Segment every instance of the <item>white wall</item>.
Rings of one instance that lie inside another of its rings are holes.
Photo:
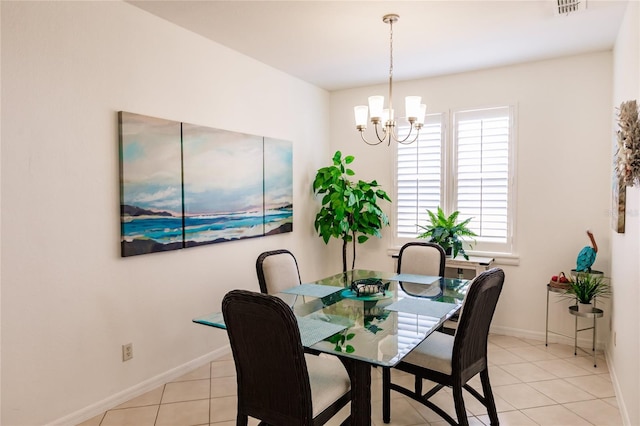
[[[638,288],[640,281],[640,272],[638,260],[640,256],[640,191],[637,187],[627,188],[626,215],[626,228],[623,234],[612,232],[612,279],[615,291],[612,300],[612,324],[616,337],[609,342],[609,362],[618,396],[618,402],[626,424],[633,425],[640,425],[640,369],[638,358],[640,351],[640,317],[637,310],[640,305],[640,292]],[[640,20],[640,5],[636,2],[630,2],[616,42],[613,59],[614,69],[614,82],[613,105],[617,107],[624,101],[640,98],[640,34],[638,27]],[[613,130],[618,129],[616,122]]]
[[[219,309],[221,298],[231,287],[258,288],[253,265],[259,252],[282,246],[296,252],[304,281],[341,269],[339,247],[334,241],[328,250],[312,229],[316,206],[309,190],[316,168],[327,165],[336,148],[356,156],[356,177],[378,180],[392,191],[390,148],[364,146],[353,126],[352,106],[363,103],[374,88],[349,89],[331,95],[121,2],[0,2],[2,28],[0,190],[2,208],[1,247],[2,425],[30,425],[97,414],[104,406],[206,359],[227,344],[224,333],[190,323],[193,316]],[[396,97],[421,93],[432,111],[505,102],[518,104],[518,265],[504,265],[508,280],[493,324],[504,332],[536,338],[543,338],[545,286],[551,274],[574,267],[576,253],[588,243],[584,230],[593,229],[600,248],[595,268],[611,273],[615,284],[629,277],[624,299],[616,298],[617,347],[612,348],[614,372],[636,371],[619,382],[628,407],[638,400],[638,291],[638,247],[627,216],[628,233],[613,236],[609,228],[612,100],[638,97],[638,87],[619,89],[629,56],[634,57],[635,75],[624,79],[637,83],[637,28],[628,23],[618,42],[632,44],[613,55],[607,52],[397,84]],[[116,113],[119,109],[197,124],[290,140],[294,142],[294,233],[124,259],[119,257],[118,139]],[[383,238],[358,247],[358,267],[392,270],[393,263],[386,251],[392,244],[388,228]],[[572,321],[559,305],[555,305],[559,327],[572,331]],[[120,344],[134,342],[134,360],[120,362]],[[603,319],[601,340],[609,342],[607,318]],[[636,407],[629,417],[632,425],[640,423]],[[628,207],[640,211],[638,194]],[[612,61],[615,65],[616,89],[612,92]],[[637,4],[627,18],[638,21]],[[620,263],[630,267],[619,272]]]
[[[602,52],[482,71],[394,84],[394,99],[397,104],[408,94],[421,94],[430,112],[445,111],[450,108],[476,107],[497,104],[517,103],[517,219],[516,226],[518,266],[499,264],[506,271],[506,282],[493,323],[494,329],[505,333],[544,340],[546,285],[552,275],[575,268],[576,257],[581,248],[590,244],[585,230],[593,230],[599,249],[594,268],[610,273],[610,238],[609,214],[610,204],[612,57],[611,52]],[[376,178],[388,192],[393,192],[392,165],[394,148],[381,145],[372,148],[361,141],[353,122],[353,106],[365,103],[368,95],[385,93],[385,86],[354,89],[331,93],[331,148],[356,156],[353,165],[357,177],[368,179]],[[382,240],[368,242],[359,247],[357,266],[390,269],[393,264],[386,250],[392,246],[392,229],[387,227]],[[555,330],[573,334],[573,319],[566,311],[567,302],[553,303],[551,315]],[[608,318],[601,321],[599,341],[607,342]]]
[[[288,248],[298,256],[303,280],[318,278],[329,272],[322,261],[327,249],[313,231],[312,219],[316,209],[310,187],[315,172],[327,157],[329,94],[122,2],[46,2],[2,2],[2,106],[1,111],[2,279],[2,425],[37,425],[65,418],[64,424],[100,412],[104,404],[126,399],[168,375],[204,362],[227,344],[226,333],[191,323],[192,317],[219,309],[222,296],[231,288],[258,288],[254,265],[257,255],[267,249]],[[294,147],[294,233],[127,258],[119,256],[119,187],[117,114],[119,110],[293,141]],[[126,363],[121,362],[121,344],[133,342],[134,358]]]

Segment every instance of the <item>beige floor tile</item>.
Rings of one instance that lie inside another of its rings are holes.
[[[603,401],[616,408],[617,409],[619,409],[619,406],[616,398],[615,397],[612,397],[608,398],[602,398],[602,402]]]
[[[77,425],[78,426],[100,426],[101,423],[105,415],[105,413],[103,413],[99,415],[85,421]]]
[[[164,389],[164,385],[163,385],[153,390],[148,392],[147,392],[120,405],[116,407],[116,409],[123,408],[140,407],[152,405],[156,405],[160,404],[162,396]]]
[[[453,396],[449,388],[444,388],[430,398],[430,401],[443,410],[453,418],[457,418]],[[411,399],[406,399],[428,422],[439,421],[443,419],[436,413],[427,407],[418,402]],[[465,407],[468,417],[473,415],[465,404]],[[470,395],[469,398],[473,398]]]
[[[205,424],[209,424],[209,399],[201,400],[181,402],[166,404],[161,404],[158,414],[155,426],[189,426]]]
[[[372,377],[371,388],[371,400],[372,402],[381,401],[382,399],[382,380],[383,379],[379,378]],[[392,391],[392,398],[394,393],[397,394],[397,392]]]
[[[219,397],[237,395],[237,382],[235,376],[228,376],[226,377],[220,377],[211,379],[211,390],[210,397],[213,398]]]
[[[103,420],[100,426],[153,426],[155,422],[159,406],[154,406],[140,407],[111,410],[107,411]]]
[[[492,364],[489,368],[489,377],[491,386],[496,386],[519,383],[523,382],[500,367]],[[479,373],[467,383],[475,389],[482,389],[481,381]]]
[[[163,404],[168,403],[204,399],[208,399],[210,396],[210,380],[193,380],[191,381],[168,383],[165,386],[165,390],[162,399]]]
[[[489,365],[501,365],[517,363],[525,362],[522,358],[505,349],[496,349],[491,351],[488,351],[487,358]]]
[[[559,358],[571,358],[575,356],[573,346],[557,343],[551,343],[547,346],[542,346],[538,347],[538,348],[554,355]]]
[[[236,422],[235,419],[233,420],[220,422],[210,423],[211,426],[236,426]],[[258,426],[260,422],[256,419],[250,418],[248,420],[248,426]]]
[[[607,373],[603,374],[597,374],[597,376],[611,383],[612,383],[612,381],[611,376]]]
[[[192,371],[176,379],[172,380],[172,382],[185,381],[203,379],[209,379],[211,370],[209,362],[207,364],[195,369]]]
[[[211,363],[211,378],[219,377],[234,376],[236,375],[235,368],[235,364],[233,360],[226,360],[222,361],[215,361]]]
[[[537,426],[537,423],[532,420],[520,411],[509,411],[505,412],[498,412],[498,418],[501,426]],[[483,423],[485,425],[490,425],[490,420],[488,416],[489,415],[477,416]]]
[[[513,407],[520,410],[527,408],[537,407],[550,405],[554,405],[555,401],[546,396],[525,383],[519,384],[492,387],[495,395],[496,395],[502,398]]]
[[[591,400],[596,399],[593,395],[583,391],[572,384],[562,379],[556,379],[554,380],[542,381],[529,383],[530,386],[557,402],[561,404],[572,402]]]
[[[528,347],[532,345],[521,339],[514,337],[510,336],[490,334],[489,337],[489,342],[504,349],[510,348],[521,347]]]
[[[485,406],[468,392],[464,390],[463,395],[466,410],[471,414],[477,417],[487,413]],[[516,409],[508,403],[502,398],[494,394],[494,399],[497,412],[512,411]],[[477,390],[482,388],[480,387],[474,387]],[[478,392],[482,395],[482,391]]]
[[[523,382],[528,382],[546,380],[554,379],[558,377],[532,363],[519,363],[517,364],[511,364],[500,366],[503,370],[517,378]]]
[[[409,403],[405,397],[392,400],[391,413],[391,422],[387,425],[398,426],[403,426],[424,424],[428,424],[424,418],[419,414],[418,410]],[[383,425],[384,423],[382,419],[382,401],[372,403],[372,412],[371,417],[373,422],[377,425]]]
[[[236,396],[227,396],[229,397],[212,398],[210,401],[210,422],[213,423],[223,421],[235,420],[237,411],[237,400]]]
[[[591,425],[588,421],[561,405],[553,405],[553,406],[533,408],[522,410],[522,413],[534,421],[541,426],[587,426]]]
[[[522,381],[501,367],[497,366],[490,366],[488,370],[489,372],[489,379],[492,386],[506,385],[511,384],[519,383]],[[477,380],[477,385],[473,384],[475,389],[481,389],[480,375],[478,374],[473,380]]]
[[[506,349],[510,352],[528,362],[547,360],[558,359],[556,356],[548,352],[533,346],[526,347],[518,347]]]
[[[564,379],[578,388],[591,394],[599,398],[606,398],[616,396],[611,382],[596,375],[591,375],[589,376],[583,376]]]
[[[566,358],[566,361],[572,364],[585,369],[591,371],[595,374],[608,374],[609,372],[606,362],[603,358],[597,357],[596,363],[597,367],[594,367],[594,362],[592,356],[575,356],[571,358]]]
[[[601,400],[592,400],[594,401],[573,402],[575,403],[564,404],[565,407],[587,420],[594,425],[611,426],[623,425],[619,410],[616,408]]]
[[[562,378],[580,376],[588,375],[593,374],[593,372],[577,366],[569,362],[564,359],[557,359],[551,360],[537,361],[532,363],[558,377]]]

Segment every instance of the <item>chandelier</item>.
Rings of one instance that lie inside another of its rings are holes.
[[[400,15],[394,14],[388,14],[382,17],[384,23],[390,24],[390,57],[389,80],[389,101],[388,108],[384,108],[384,96],[370,96],[368,99],[369,107],[363,105],[354,107],[356,127],[360,134],[363,141],[370,145],[377,145],[385,141],[389,146],[392,140],[404,144],[410,144],[417,140],[420,130],[423,127],[426,110],[426,105],[421,103],[421,96],[407,96],[405,99],[405,106],[406,118],[410,125],[409,131],[405,137],[400,139],[397,133],[396,123],[392,101],[393,67],[393,24],[398,21]],[[375,127],[375,134],[378,142],[369,142],[364,135],[367,125],[367,120],[369,114],[371,122]],[[415,136],[412,137],[415,128]]]

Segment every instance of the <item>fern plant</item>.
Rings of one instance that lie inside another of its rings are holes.
[[[430,241],[439,245],[447,252],[451,252],[453,259],[460,254],[466,259],[469,258],[464,249],[463,244],[464,240],[460,237],[473,237],[478,236],[472,230],[467,227],[472,218],[470,218],[458,223],[458,219],[459,211],[455,211],[447,217],[439,206],[436,213],[427,210],[430,220],[430,224],[426,226],[416,225],[425,231],[418,236],[418,238],[430,239]]]

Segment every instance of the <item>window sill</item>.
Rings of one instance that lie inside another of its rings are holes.
[[[471,257],[487,257],[495,259],[491,266],[503,265],[514,266],[519,266],[519,255],[511,253],[485,252],[475,251],[466,250],[467,254]],[[392,247],[387,250],[387,254],[392,257],[397,257],[401,247]]]

